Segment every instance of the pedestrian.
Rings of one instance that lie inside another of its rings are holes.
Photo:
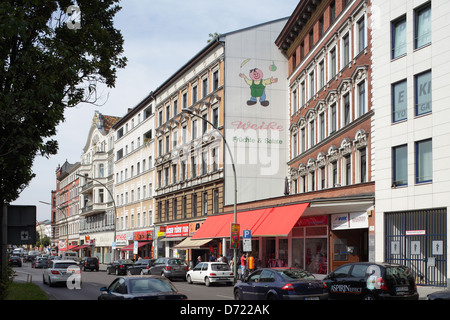
[[[241,280],[245,279],[244,278],[246,267],[246,262],[247,258],[245,253],[243,253],[240,260],[241,260]]]
[[[202,262],[201,256],[198,256],[197,260],[196,261],[195,266]]]
[[[218,257],[217,262],[222,262],[223,261],[223,257],[222,254],[219,254],[219,259]]]

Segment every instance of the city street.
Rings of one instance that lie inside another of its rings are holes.
[[[28,273],[32,275],[32,282],[38,285],[46,292],[51,299],[60,300],[96,300],[100,294],[100,288],[108,285],[114,280],[116,276],[106,274],[106,267],[102,264],[99,272],[93,271],[82,271],[82,282],[81,289],[69,289],[64,285],[59,285],[54,287],[50,287],[42,282],[43,269],[37,269],[31,268],[31,263],[23,263],[23,266],[14,268],[18,274],[16,278],[22,282],[22,278],[25,282],[27,278],[24,273]],[[171,282],[183,293],[187,295],[189,300],[233,300],[232,286],[222,285],[217,285],[209,287],[199,284],[189,284],[185,281],[175,280]]]

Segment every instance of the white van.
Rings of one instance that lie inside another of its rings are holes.
[[[13,255],[18,256],[23,256],[24,252],[24,249],[22,248],[17,248],[13,250]]]
[[[73,251],[68,251],[66,252],[62,252],[61,256],[62,260],[69,260],[78,261],[78,253]]]

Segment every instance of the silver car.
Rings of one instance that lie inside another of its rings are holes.
[[[44,269],[43,278],[43,283],[52,286],[58,283],[65,283],[69,286],[73,286],[75,288],[80,285],[81,288],[81,271],[76,262],[72,260],[54,260],[49,262],[48,268]]]
[[[175,278],[186,280],[186,274],[188,270],[188,266],[183,259],[175,258],[165,258],[158,258],[150,269],[150,275],[159,275],[164,276],[169,279],[172,280]]]

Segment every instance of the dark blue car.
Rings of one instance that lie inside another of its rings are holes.
[[[309,272],[301,269],[291,268],[263,268],[252,273],[242,281],[236,284],[234,288],[234,294],[235,300],[324,300],[328,299],[328,295],[326,286],[323,281],[317,279]]]

